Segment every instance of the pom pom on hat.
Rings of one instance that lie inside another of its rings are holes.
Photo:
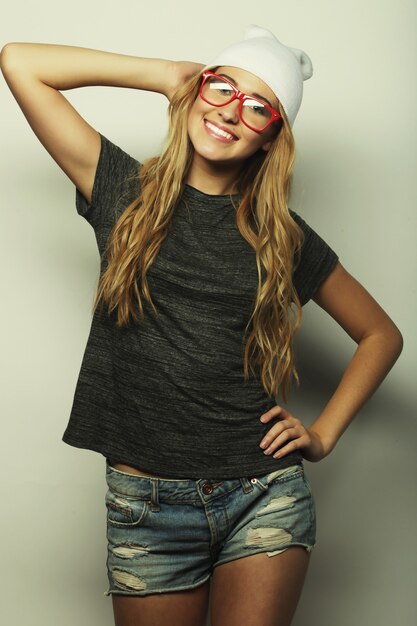
[[[281,103],[287,115],[290,125],[292,126],[301,104],[303,92],[303,82],[312,76],[313,70],[311,59],[304,51],[284,45],[268,30],[255,25],[246,28],[245,35],[243,40],[228,47],[221,51],[206,68],[216,66],[228,66],[240,68],[256,75],[270,87]]]

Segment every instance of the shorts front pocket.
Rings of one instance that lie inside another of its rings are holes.
[[[135,527],[140,525],[144,519],[149,508],[148,500],[135,498],[126,497],[119,495],[108,489],[105,500],[107,511],[107,524],[120,528]]]
[[[274,471],[264,475],[256,477],[252,482],[258,485],[262,490],[266,491],[274,485],[286,482],[304,476],[304,469],[302,465],[297,464],[282,468]]]
[[[304,469],[302,465],[296,464],[297,465],[292,465],[282,469],[275,471],[271,473],[266,476],[267,484],[270,485],[279,483],[283,483],[293,479],[304,475]]]

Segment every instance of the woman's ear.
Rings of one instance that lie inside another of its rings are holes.
[[[273,142],[273,140],[270,140],[262,145],[261,148],[263,150],[266,152],[269,151],[270,148]]]
[[[272,138],[269,134],[270,139],[264,143],[260,148],[266,152],[270,149],[273,143],[277,138],[280,133],[282,126],[283,125],[278,122],[274,122],[272,126],[273,126],[273,131]]]

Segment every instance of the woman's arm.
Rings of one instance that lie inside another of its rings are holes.
[[[87,200],[91,200],[92,188],[100,150],[100,140],[98,132],[83,119],[60,91],[92,85],[123,87],[158,92],[170,98],[179,81],[202,65],[190,63],[178,64],[169,60],[143,58],[85,48],[59,45],[27,43],[8,43],[1,51],[0,66],[8,85],[34,132],[44,146],[61,168],[81,191]]]
[[[376,390],[392,367],[402,351],[403,341],[400,331],[389,317],[363,286],[338,263],[334,270],[322,284],[312,299],[339,323],[339,324],[358,345],[354,355],[347,367],[336,390],[319,416],[309,428],[304,428],[300,421],[280,407],[274,407],[265,414],[267,422],[279,414],[283,419],[272,428],[263,441],[267,440],[267,448],[271,453],[283,445],[277,457],[299,448],[306,459],[312,461],[319,461],[331,452],[339,439],[360,409]]]

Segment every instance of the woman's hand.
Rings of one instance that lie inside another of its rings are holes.
[[[273,458],[281,458],[289,453],[299,449],[306,460],[316,462],[324,458],[332,449],[326,450],[323,440],[317,432],[307,428],[296,418],[283,408],[276,405],[261,416],[261,422],[267,423],[279,415],[280,421],[271,428],[260,443],[260,447],[264,449],[264,454],[273,454]]]
[[[167,88],[165,91],[166,96],[170,101],[177,90],[180,87],[190,78],[196,74],[201,72],[201,70],[205,67],[204,64],[194,62],[182,61],[172,61],[169,70],[169,79]]]

